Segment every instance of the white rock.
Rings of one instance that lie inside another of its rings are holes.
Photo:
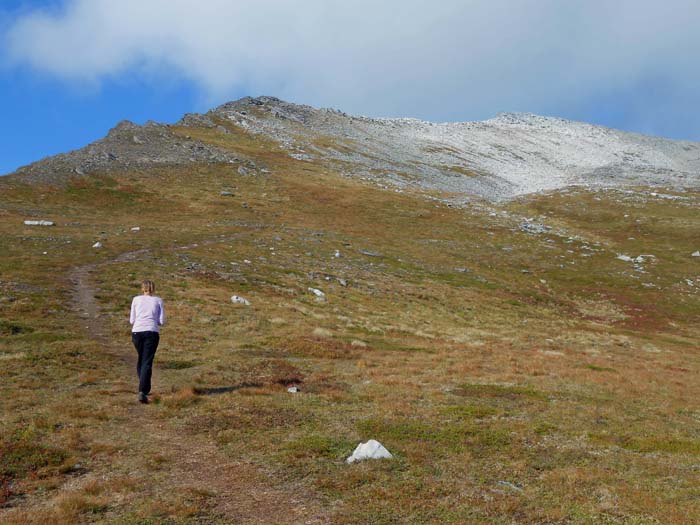
[[[635,260],[631,257],[623,254],[619,254],[617,257],[617,259],[627,262],[632,262]]]
[[[140,227],[132,227],[131,230],[132,232],[136,232],[140,231]]]
[[[55,226],[55,222],[51,221],[43,220],[26,220],[25,219],[24,224],[30,226]]]
[[[340,251],[339,250],[335,250],[334,257],[337,258],[341,258],[342,256]]]
[[[692,253],[692,257],[700,257],[700,251],[696,251]]]
[[[296,387],[290,387],[286,390],[290,393],[296,393],[300,392],[300,390],[299,388],[295,386]]]
[[[324,298],[325,297],[325,293],[320,290],[315,288],[309,287],[308,290],[318,297],[320,298]]]
[[[511,482],[505,481],[497,481],[497,484],[521,493],[525,491],[520,487],[516,485]]]
[[[248,300],[242,297],[235,295],[234,294],[231,298],[231,302],[235,304],[240,304],[245,306],[249,306],[252,304]]]
[[[393,458],[392,454],[380,443],[377,441],[372,439],[365,443],[360,443],[356,448],[351,456],[346,459],[346,463],[348,464],[367,459],[389,459]]]
[[[94,248],[101,248],[103,246],[102,243],[98,241],[99,242],[95,242],[92,246]]]

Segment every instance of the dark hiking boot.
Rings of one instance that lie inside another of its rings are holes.
[[[147,395],[142,392],[139,392],[138,397],[138,401],[141,403],[146,404],[149,402],[148,399]]]

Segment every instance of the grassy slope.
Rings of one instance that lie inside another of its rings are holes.
[[[242,134],[188,129],[181,132],[239,151],[271,170],[270,176],[244,177],[230,167],[165,170],[80,179],[64,189],[33,188],[5,179],[0,187],[0,363],[2,367],[0,476],[4,477],[0,521],[165,523],[254,521],[255,509],[228,508],[220,492],[223,480],[187,475],[186,454],[196,451],[236,463],[243,457],[251,472],[239,474],[254,488],[297,499],[322,521],[338,523],[686,523],[689,516],[699,517],[698,460],[698,292],[684,280],[700,278],[697,248],[699,194],[676,201],[618,193],[565,192],[515,201],[491,216],[486,206],[457,210],[417,196],[383,191],[339,177],[323,166],[292,160],[273,146]],[[135,406],[126,314],[140,279],[149,276],[157,282],[170,314],[155,369],[156,404]],[[89,263],[108,343],[93,340],[72,303],[71,268]],[[342,462],[360,440],[379,439],[397,459],[347,466]],[[570,234],[531,235],[518,230],[519,216],[540,216]],[[56,220],[57,227],[40,229],[20,225],[31,215]],[[616,255],[654,254],[640,272]],[[228,299],[234,292],[251,300],[251,308],[234,307]],[[322,288],[328,299],[319,303],[307,287]],[[287,394],[285,384],[300,382],[302,394]],[[133,260],[115,259],[121,253],[144,249]],[[144,444],[144,432],[158,432],[158,438]]]

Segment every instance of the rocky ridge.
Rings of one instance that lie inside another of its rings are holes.
[[[492,119],[478,122],[435,123],[412,119],[373,118],[352,116],[334,109],[320,109],[289,103],[273,97],[245,98],[219,106],[205,114],[186,114],[177,126],[215,128],[227,134],[222,122],[271,139],[288,151],[291,160],[321,162],[348,176],[370,180],[384,186],[448,192],[454,201],[464,201],[474,197],[498,200],[575,185],[595,187],[634,185],[693,187],[700,183],[700,143],[651,137],[563,119],[518,113],[503,113]],[[81,175],[102,171],[197,163],[246,163],[234,152],[172,133],[168,125],[148,123],[142,127],[126,121],[119,124],[104,138],[82,149],[48,158],[18,170],[28,180],[55,182],[66,175]]]
[[[144,170],[160,166],[183,166],[196,163],[229,164],[237,164],[249,162],[238,155],[218,147],[172,133],[168,125],[149,122],[141,126],[128,121],[121,121],[103,138],[83,148],[47,158],[18,169],[15,173],[21,176],[23,180],[33,183],[60,184],[72,176],[82,176],[113,171]]]
[[[499,199],[574,185],[602,186],[631,185],[697,186],[700,182],[700,143],[657,138],[563,119],[520,113],[503,113],[490,120],[473,122],[436,123],[404,118],[400,119],[355,117],[333,109],[319,109],[287,103],[271,96],[224,104],[206,115],[224,118],[254,133],[260,133],[279,142],[295,158],[302,160],[318,158],[334,163],[350,175],[377,179],[403,187],[407,186]]]

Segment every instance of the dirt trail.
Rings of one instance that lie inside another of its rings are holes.
[[[161,451],[169,463],[154,479],[155,486],[148,492],[166,495],[189,489],[205,490],[214,494],[207,504],[207,519],[198,518],[197,523],[290,524],[310,524],[327,523],[329,519],[327,512],[313,495],[301,486],[281,485],[258,467],[241,458],[232,458],[222,453],[215,444],[202,435],[183,432],[174,421],[149,417],[150,406],[138,405],[135,394],[122,427],[125,435],[148,437],[148,450]],[[123,254],[104,262],[76,267],[71,274],[73,306],[80,315],[87,333],[103,350],[116,357],[124,364],[123,370],[114,370],[131,379],[136,355],[122,344],[117,347],[104,332],[100,318],[100,309],[90,275],[103,264],[132,261],[152,255],[148,249]],[[226,236],[174,248],[183,249],[231,240],[233,236]],[[148,479],[150,475],[145,466],[138,476]],[[245,446],[241,446],[241,453],[245,453]]]

